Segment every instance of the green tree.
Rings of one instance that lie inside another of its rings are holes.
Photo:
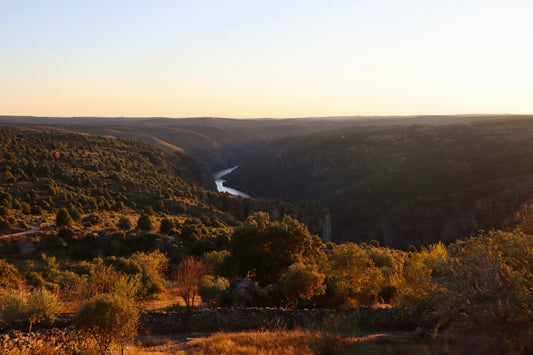
[[[56,226],[70,226],[73,224],[73,220],[68,211],[66,208],[62,208],[57,212],[56,217]]]
[[[282,288],[283,294],[287,297],[289,306],[296,308],[298,303],[299,299],[309,299],[314,296],[324,294],[326,288],[324,282],[326,275],[318,271],[318,267],[315,265],[297,263],[290,266],[286,272],[281,276],[280,281]]]
[[[27,299],[27,318],[29,322],[29,332],[31,332],[33,325],[42,321],[46,321],[50,322],[55,320],[59,311],[60,303],[56,295],[45,289],[43,288],[32,292]]]
[[[97,295],[106,293],[115,294],[122,297],[135,299],[141,288],[141,277],[136,275],[128,276],[116,271],[112,266],[106,266],[100,265],[92,272],[91,272],[85,285],[83,292],[88,299]]]
[[[165,218],[161,221],[160,230],[160,232],[164,234],[168,235],[173,233],[175,228],[175,224],[173,219]]]
[[[121,217],[117,225],[118,228],[124,231],[127,231],[131,229],[132,225],[130,219],[126,217]]]
[[[134,299],[120,296],[116,294],[101,294],[95,296],[83,304],[73,320],[75,327],[96,341],[100,354],[106,354],[109,348],[113,342],[118,343],[122,350],[125,343],[132,342],[137,332],[139,314]]]
[[[2,316],[3,321],[9,326],[13,326],[16,321],[21,321],[29,324],[29,331],[31,332],[34,325],[42,321],[46,321],[50,322],[56,319],[59,309],[60,304],[56,295],[45,289],[41,288],[35,290],[30,294],[20,291],[11,291],[6,294],[3,299]]]
[[[317,236],[311,235],[305,225],[289,216],[285,216],[281,222],[271,221],[268,214],[263,212],[258,212],[247,218],[243,224],[236,229],[231,239],[231,247],[232,261],[238,274],[242,276],[253,276],[255,280],[262,284],[276,283],[282,274],[286,271],[290,265],[300,262],[315,262],[323,256],[323,244]]]
[[[142,230],[144,231],[148,231],[152,230],[153,226],[152,227],[152,222],[149,215],[145,213],[145,214],[140,215],[140,216],[137,223],[137,227]]]

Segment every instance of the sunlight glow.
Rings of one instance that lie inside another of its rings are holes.
[[[150,2],[113,0],[89,2],[54,1],[45,2],[5,1],[0,3],[0,13],[4,14],[0,27],[0,114],[64,116],[144,116],[297,117],[343,115],[386,115],[484,113],[531,113],[533,88],[533,50],[528,38],[533,31],[533,3],[529,1],[484,1],[478,0],[437,2],[417,0],[395,1],[274,1],[263,4],[245,1],[161,1]]]

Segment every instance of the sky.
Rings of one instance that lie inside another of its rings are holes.
[[[156,0],[149,1],[129,0],[46,0],[0,0],[0,115],[150,117],[190,117],[207,116],[240,118],[283,117],[500,113],[533,114],[533,20],[533,1],[449,0],[371,0],[285,1],[227,0],[220,1]]]

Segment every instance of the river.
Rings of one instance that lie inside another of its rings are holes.
[[[221,192],[226,192],[230,194],[245,197],[249,197],[251,196],[241,191],[229,187],[223,186],[226,181],[226,180],[222,178],[227,175],[233,171],[238,168],[238,166],[234,166],[234,167],[229,168],[218,171],[214,174],[213,173],[213,177],[215,180],[216,186],[218,191]]]

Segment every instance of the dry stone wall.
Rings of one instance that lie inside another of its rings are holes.
[[[298,327],[316,329],[332,330],[415,329],[417,324],[416,315],[391,308],[380,308],[361,307],[354,309],[332,310],[289,310],[278,308],[222,308],[195,310],[187,312],[172,312],[168,313],[150,312],[141,314],[142,333],[161,333],[207,331],[233,331],[257,329],[272,329],[281,327],[289,329]]]

